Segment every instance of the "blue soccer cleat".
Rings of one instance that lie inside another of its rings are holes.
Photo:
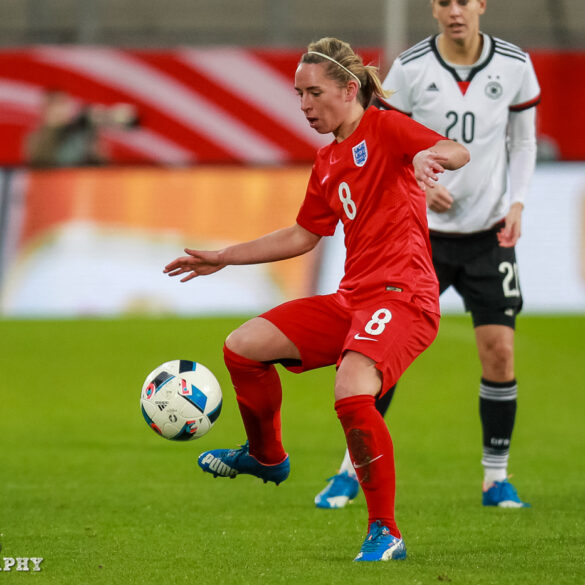
[[[278,485],[288,477],[290,470],[290,463],[288,455],[281,463],[274,465],[266,465],[261,463],[251,455],[249,453],[249,446],[248,441],[237,449],[219,449],[207,451],[201,454],[198,459],[198,464],[204,472],[211,473],[215,477],[228,477],[233,478],[239,474],[249,474],[257,477],[261,479],[266,483],[270,480]]]
[[[356,556],[355,561],[375,561],[404,560],[406,557],[406,548],[403,540],[392,535],[387,527],[382,525],[380,521],[375,521],[371,525],[367,536],[361,548],[360,553]]]
[[[359,483],[357,477],[348,473],[346,470],[332,477],[328,478],[328,485],[320,492],[316,495],[314,501],[317,508],[328,509],[335,509],[342,508],[356,497],[359,491]]]
[[[504,508],[523,508],[530,507],[530,504],[521,501],[514,486],[507,480],[493,482],[492,484],[483,486],[483,491],[482,500],[483,506],[492,506]]]

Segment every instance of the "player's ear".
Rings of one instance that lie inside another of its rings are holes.
[[[348,81],[346,88],[346,92],[347,100],[351,102],[354,98],[357,99],[357,95],[359,91],[359,84],[354,80],[352,79]]]

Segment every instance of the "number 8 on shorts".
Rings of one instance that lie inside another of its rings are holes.
[[[376,311],[372,316],[371,320],[366,324],[365,329],[366,332],[371,335],[379,335],[383,332],[385,328],[387,323],[392,319],[392,314],[389,310],[385,308],[381,308]]]

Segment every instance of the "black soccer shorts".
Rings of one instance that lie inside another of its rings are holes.
[[[466,311],[471,312],[474,327],[491,324],[505,325],[514,328],[516,316],[520,311],[523,303],[518,274],[515,249],[500,247],[497,238],[497,233],[503,226],[503,221],[490,230],[467,235],[456,235],[431,232],[430,237],[433,255],[433,261],[440,286],[440,293],[444,292],[449,286],[453,286],[463,299]]]

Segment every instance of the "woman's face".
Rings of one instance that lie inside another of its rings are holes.
[[[433,0],[432,7],[434,17],[437,21],[442,32],[449,38],[455,41],[459,40],[462,41],[473,36],[478,34],[480,15],[485,12],[486,4],[485,0]]]
[[[335,135],[348,116],[354,96],[348,89],[349,84],[345,87],[340,86],[338,82],[326,76],[324,63],[301,63],[297,69],[295,76],[295,88],[300,98],[302,110],[311,127],[321,134],[326,134],[331,132]]]

